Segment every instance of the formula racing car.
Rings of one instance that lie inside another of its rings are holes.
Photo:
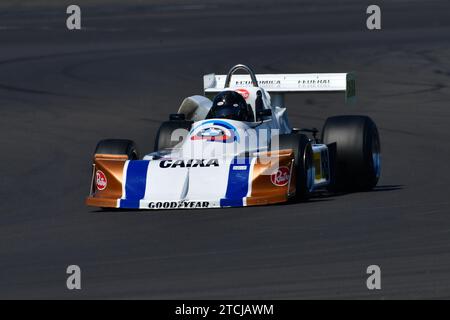
[[[204,76],[204,96],[192,96],[185,99],[176,114],[171,114],[169,120],[162,123],[157,133],[153,152],[140,157],[134,141],[121,139],[107,139],[99,142],[94,153],[91,188],[85,204],[96,207],[138,209],[179,209],[252,206],[307,200],[315,191],[327,189],[333,192],[371,190],[378,182],[381,170],[379,133],[375,124],[368,116],[336,116],[327,118],[319,138],[317,129],[295,129],[290,126],[283,97],[288,93],[322,91],[344,91],[347,99],[355,97],[355,79],[351,73],[318,74],[256,74],[246,65],[236,65],[225,75],[208,74]],[[246,72],[236,74],[238,70]]]

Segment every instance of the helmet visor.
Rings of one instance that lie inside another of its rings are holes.
[[[242,121],[243,116],[241,110],[237,104],[230,105],[222,103],[222,105],[216,105],[219,107],[212,107],[207,117],[208,118],[217,118],[235,120]]]

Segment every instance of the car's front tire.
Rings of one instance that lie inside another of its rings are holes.
[[[135,160],[139,159],[139,155],[136,144],[132,140],[122,139],[104,139],[99,142],[96,147],[94,154],[101,154],[122,155],[126,155],[129,160]]]
[[[294,153],[294,165],[296,176],[296,192],[293,200],[304,201],[309,199],[314,185],[313,166],[313,152],[311,143],[307,136],[302,134],[292,133],[290,134],[283,134],[278,136],[279,142],[278,150],[288,149],[292,149]]]
[[[171,149],[186,138],[192,125],[193,121],[183,120],[172,120],[170,121],[166,121],[162,123],[157,133],[154,146],[154,151],[159,151],[165,149]]]

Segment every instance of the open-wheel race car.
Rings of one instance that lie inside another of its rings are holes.
[[[90,194],[86,200],[86,205],[107,208],[148,209],[175,209],[253,206],[306,200],[315,192],[326,188],[331,191],[351,191],[370,190],[376,185],[380,176],[380,142],[377,127],[368,116],[334,116],[326,120],[320,138],[317,129],[295,129],[290,126],[284,104],[284,95],[290,93],[316,91],[344,91],[348,100],[355,96],[355,79],[351,73],[318,74],[265,74],[257,75],[246,65],[236,65],[225,75],[204,75],[204,86],[205,96],[192,96],[185,99],[176,114],[170,114],[170,120],[162,123],[157,133],[153,152],[141,158],[134,142],[130,140],[108,139],[100,141],[95,149]],[[234,74],[241,69],[247,74]]]

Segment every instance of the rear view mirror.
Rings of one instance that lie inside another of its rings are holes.
[[[171,121],[175,121],[180,120],[182,121],[186,119],[186,118],[185,114],[181,113],[177,113],[175,114],[170,114],[169,119]]]

